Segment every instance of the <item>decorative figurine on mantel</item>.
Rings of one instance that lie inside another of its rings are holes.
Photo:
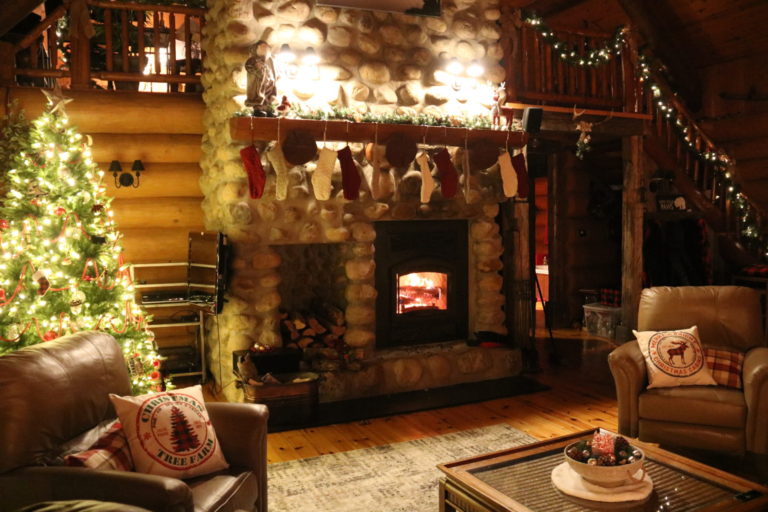
[[[494,129],[504,129],[506,126],[506,117],[502,123],[502,106],[506,103],[507,97],[505,86],[505,82],[503,82],[495,89],[493,97],[494,103],[491,109],[491,124]]]
[[[273,104],[276,96],[276,74],[269,44],[261,39],[249,48],[251,57],[246,61],[245,66],[247,73],[247,94],[245,105],[253,108],[253,115],[257,117],[267,117],[272,115]]]

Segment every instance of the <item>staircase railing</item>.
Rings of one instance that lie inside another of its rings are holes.
[[[50,13],[28,34],[11,48],[4,51],[3,71],[0,75],[0,80],[11,80],[20,85],[49,86],[51,79],[70,78],[72,88],[117,88],[138,89],[141,82],[144,89],[156,92],[177,92],[183,86],[184,91],[198,91],[203,57],[200,43],[205,9],[180,6],[166,6],[95,0],[87,0],[94,36],[89,38],[76,29],[69,38],[63,35],[62,20],[66,20],[67,4],[61,5]]]
[[[761,236],[766,219],[739,189],[734,180],[732,163],[703,130],[681,100],[671,89],[664,78],[647,64],[646,58],[637,51],[637,43],[627,30],[620,39],[615,35],[586,31],[559,31],[555,34],[547,27],[524,21],[520,11],[516,10],[502,18],[507,50],[508,102],[600,108],[620,112],[649,114],[653,116],[644,139],[645,150],[662,170],[673,171],[675,186],[702,215],[718,236],[722,248],[734,263],[745,264],[768,255],[768,246]],[[620,52],[602,52],[617,46],[621,47]]]

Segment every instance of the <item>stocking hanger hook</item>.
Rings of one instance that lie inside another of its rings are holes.
[[[324,120],[323,139],[323,148],[326,148],[327,142],[327,134],[328,120],[326,119]]]
[[[254,138],[253,121],[253,117],[249,117],[249,123],[250,133],[251,145],[254,145]]]
[[[426,137],[429,127],[430,126],[425,126],[423,134],[422,143],[423,146],[426,146]]]

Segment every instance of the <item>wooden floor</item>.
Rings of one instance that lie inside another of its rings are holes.
[[[601,427],[616,431],[617,413],[612,380],[607,368],[606,356],[615,345],[605,340],[586,337],[579,331],[555,331],[553,341],[543,337],[537,340],[541,371],[525,374],[552,388],[546,391],[465,405],[347,423],[270,434],[268,440],[268,463],[274,463],[410,440],[495,424],[506,423],[539,439],[545,439],[593,427]]]

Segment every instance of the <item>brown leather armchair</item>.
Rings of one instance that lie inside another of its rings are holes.
[[[768,350],[765,346],[759,294],[754,289],[732,286],[702,286],[698,287],[656,287],[642,290],[638,315],[638,331],[651,331],[681,329],[697,325],[703,346],[743,351],[745,355],[742,378],[743,390],[718,386],[689,386],[646,389],[648,383],[645,360],[636,341],[627,342],[609,354],[608,361],[615,382],[618,404],[619,430],[621,434],[668,446],[736,453],[752,452],[768,454]]]
[[[186,480],[122,471],[104,471],[53,465],[69,441],[116,415],[107,394],[130,395],[130,382],[120,347],[110,335],[94,332],[84,332],[23,349],[0,357],[0,493],[0,512],[8,511],[46,500],[97,500],[123,503],[156,511],[206,511],[229,512],[248,510],[267,511],[266,460],[267,410],[263,405],[208,402],[206,407],[225,456],[230,465],[228,470]]]

